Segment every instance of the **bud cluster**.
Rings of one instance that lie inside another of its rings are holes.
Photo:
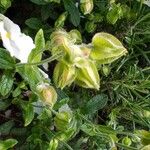
[[[52,55],[54,55],[59,51],[63,51],[64,55],[61,59],[58,60],[58,62],[55,67],[53,76],[54,82],[55,83],[57,87],[63,89],[64,87],[69,86],[74,82],[78,85],[85,88],[99,89],[100,85],[100,79],[97,66],[100,64],[107,64],[112,62],[119,58],[127,53],[127,51],[123,46],[119,40],[112,35],[103,32],[95,34],[93,38],[91,43],[87,44],[82,43],[81,33],[77,30],[72,30],[69,32],[64,31],[59,29],[52,33],[51,38]]]

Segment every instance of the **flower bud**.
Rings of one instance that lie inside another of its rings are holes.
[[[73,123],[71,123],[73,116],[72,112],[70,108],[66,103],[65,105],[61,106],[61,109],[60,107],[59,112],[54,119],[54,122],[57,129],[62,131],[65,130],[69,129],[69,126]]]
[[[145,145],[147,146],[145,146],[140,150],[150,150],[150,145]]]
[[[52,54],[53,55],[57,54],[59,51],[63,51],[64,53],[64,55],[63,59],[68,62],[70,63],[74,59],[72,48],[74,46],[73,41],[74,43],[74,39],[71,39],[70,35],[65,31],[61,30],[56,30],[58,31],[53,32],[51,36],[51,40]]]
[[[68,126],[70,123],[72,116],[67,112],[62,112],[58,113],[58,115],[54,118],[54,122],[57,129],[58,130],[65,130],[69,127]]]
[[[55,27],[58,28],[65,26],[64,25],[64,23],[68,15],[68,14],[69,13],[65,12],[61,14],[55,22]]]
[[[42,101],[51,106],[52,106],[56,103],[57,99],[57,94],[54,88],[48,84],[46,83],[41,83],[43,84],[39,84],[37,87],[37,90],[40,97]]]
[[[58,139],[54,138],[50,141],[49,145],[49,149],[47,150],[56,150],[58,146]]]
[[[52,54],[55,55],[57,51],[63,50],[65,53],[65,47],[67,47],[69,38],[70,38],[68,34],[68,33],[63,30],[58,30],[54,32],[53,32],[50,37],[51,41],[52,50]]]
[[[77,44],[81,44],[82,42],[82,38],[81,33],[76,29],[74,29],[70,31],[69,34],[72,39],[74,39],[75,42],[73,43]]]
[[[98,71],[94,62],[90,60],[79,58],[77,62],[76,61],[77,72],[77,76],[75,80],[75,81],[78,85],[83,87],[86,88],[91,88],[99,90],[100,83],[100,79],[99,76]]]
[[[110,71],[110,67],[105,65],[102,67],[103,74],[107,77],[109,75]]]
[[[132,143],[131,139],[129,137],[125,137],[122,139],[122,143],[125,145],[130,146]]]
[[[84,15],[89,14],[90,14],[90,13],[93,9],[93,0],[82,0],[80,1],[80,5],[81,11],[82,11]]]
[[[112,62],[119,58],[127,53],[127,51],[120,41],[117,38],[110,34],[101,32],[102,33],[99,33],[95,34],[92,40],[93,48],[93,50],[92,50],[90,55],[92,59],[96,60],[100,63],[98,64],[107,64]]]
[[[53,75],[54,82],[56,86],[62,89],[67,86],[70,86],[74,80],[76,75],[75,72],[75,68],[74,66],[70,66],[65,64],[62,62],[58,62],[58,63],[55,67]]]

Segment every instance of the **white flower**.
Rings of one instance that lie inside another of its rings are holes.
[[[32,49],[36,47],[35,46],[31,37],[28,36],[23,33],[21,33],[20,27],[16,24],[14,23],[8,18],[1,14],[0,15],[0,35],[2,39],[3,43],[3,45],[10,53],[12,57],[14,56],[20,60],[22,64],[23,63],[26,63],[28,61],[28,57]]]

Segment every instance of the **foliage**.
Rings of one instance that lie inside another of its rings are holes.
[[[34,39],[35,47],[31,52],[26,63],[22,63],[14,57],[1,45],[0,52],[0,150],[14,149],[19,150],[57,150],[75,149],[99,150],[114,149],[127,150],[150,150],[150,63],[150,52],[149,48],[150,34],[150,11],[149,2],[142,0],[108,0],[40,0],[0,0],[0,12],[19,25],[24,33],[29,35]]]

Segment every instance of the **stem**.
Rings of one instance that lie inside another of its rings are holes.
[[[63,52],[61,52],[57,54],[52,56],[51,57],[46,59],[39,62],[31,63],[20,63],[16,64],[16,67],[21,67],[25,65],[37,65],[37,66],[41,65],[45,63],[51,62],[63,56]]]
[[[120,131],[114,130],[115,133],[120,135],[133,136],[134,136],[134,134],[129,132]],[[85,118],[82,114],[78,113],[78,115],[84,119],[84,120],[92,125],[93,125],[93,123]],[[105,131],[105,129],[101,129],[103,130],[104,133]],[[106,132],[108,132],[107,130]],[[99,135],[101,135],[100,133]],[[103,133],[103,135],[104,135],[104,134]]]
[[[53,138],[53,137],[59,141],[61,143],[69,150],[73,150],[70,145],[66,143],[66,142],[61,140],[58,138],[57,137],[53,132],[48,129],[48,131],[51,131],[49,132],[53,135],[52,140]],[[47,128],[42,126],[41,128],[46,129],[47,131]]]
[[[127,146],[123,144],[119,143],[115,143],[118,147],[123,148],[127,150],[139,150],[136,148]]]

